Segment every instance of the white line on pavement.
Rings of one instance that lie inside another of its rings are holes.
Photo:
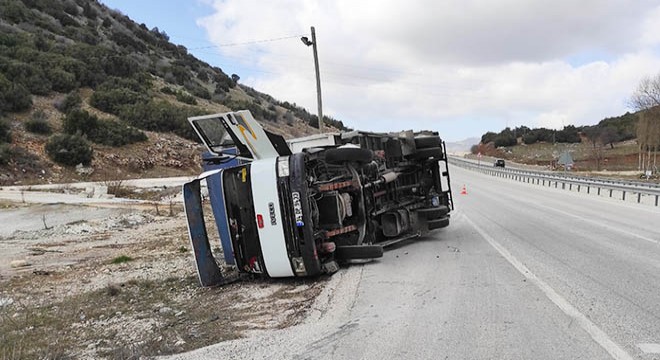
[[[596,226],[601,227],[621,233],[630,236],[643,240],[657,244],[660,244],[660,241],[643,236],[623,229],[605,224],[604,221],[596,221],[585,218],[571,213],[547,206],[536,203],[533,205],[550,210],[576,219],[596,225]]]
[[[660,354],[660,344],[652,343],[642,343],[638,344],[638,346],[644,353],[649,354]]]
[[[467,217],[463,215],[467,222],[518,271],[542,291],[546,297],[550,300],[592,337],[592,339],[610,354],[615,360],[633,360],[632,356],[630,355],[617,344],[602,330],[560,295],[546,283],[529,270],[525,265],[516,258],[505,248]]]

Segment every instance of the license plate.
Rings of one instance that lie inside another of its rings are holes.
[[[292,192],[293,207],[296,224],[297,227],[301,227],[304,226],[303,218],[303,214],[299,192]]]

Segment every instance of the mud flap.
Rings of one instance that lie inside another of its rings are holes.
[[[189,235],[194,254],[198,276],[200,282],[202,286],[217,286],[226,282],[220,270],[212,253],[205,224],[200,189],[200,182],[202,177],[199,178],[183,185],[184,206],[187,220]]]

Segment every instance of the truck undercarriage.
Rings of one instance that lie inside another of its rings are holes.
[[[223,279],[211,253],[205,228],[199,191],[199,180],[208,177],[207,181],[221,181],[224,194],[224,203],[211,206],[224,206],[227,219],[216,219],[217,225],[227,224],[233,255],[239,271],[265,274],[272,277],[291,276],[310,276],[337,271],[339,263],[357,259],[381,258],[384,247],[425,234],[432,230],[445,227],[449,224],[449,212],[453,208],[444,144],[436,132],[415,133],[411,131],[384,134],[354,131],[340,135],[338,143],[306,148],[296,154],[274,145],[270,155],[259,158],[255,151],[242,153],[253,162],[241,166],[220,170],[221,178],[204,174],[198,179],[183,186],[190,233],[202,285],[216,285]],[[189,119],[210,150],[223,157],[221,147],[207,139],[213,137],[233,140],[234,145],[254,147],[256,136],[242,140],[240,127],[253,129],[258,125],[247,111]],[[221,136],[203,134],[204,128],[226,129],[228,133]],[[232,131],[232,120],[240,116],[242,120],[236,121],[239,131]],[[210,121],[222,122],[222,127],[205,124]],[[261,143],[262,154],[271,150]],[[269,142],[274,137],[268,134]]]

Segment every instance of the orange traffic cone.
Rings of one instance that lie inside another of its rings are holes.
[[[467,190],[465,184],[464,184],[460,193],[462,195],[467,195]]]

